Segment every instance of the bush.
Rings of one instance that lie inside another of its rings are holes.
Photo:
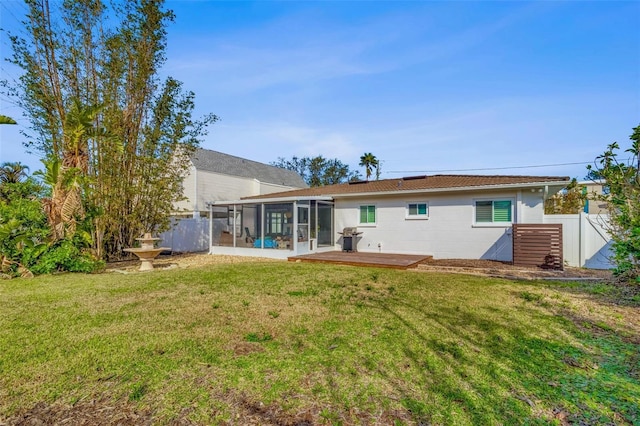
[[[81,272],[91,272],[95,271],[103,266],[103,262],[96,260],[87,250],[91,240],[81,229],[70,239],[65,239],[54,243],[50,242],[50,232],[40,199],[42,188],[30,178],[23,182],[4,184],[0,185],[0,238],[0,273],[2,277],[28,276],[32,273],[41,274],[60,271]]]
[[[51,247],[48,248],[38,259],[31,269],[33,273],[40,274],[44,274],[63,271],[91,273],[103,267],[103,262],[96,260],[86,251],[83,252],[74,242],[67,240],[61,240]]]

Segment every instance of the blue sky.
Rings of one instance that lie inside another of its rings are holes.
[[[382,163],[383,178],[432,173],[562,175],[581,178],[586,174],[585,164],[528,168],[509,167],[591,162],[614,140],[628,147],[628,137],[640,120],[640,2],[544,2],[318,1],[314,2],[168,1],[167,6],[176,12],[176,22],[168,28],[168,60],[162,72],[184,82],[184,87],[196,93],[197,116],[211,112],[221,117],[202,142],[203,147],[267,163],[281,157],[321,155],[339,159],[357,170],[360,155],[371,151]],[[25,154],[16,126],[0,126],[0,161],[20,161],[39,169],[38,156]],[[2,0],[0,6],[2,28],[14,28],[23,7],[18,1]],[[20,118],[19,110],[0,96],[0,113]],[[18,71],[3,63],[2,76],[17,77]],[[3,58],[9,55],[5,37],[1,45]]]

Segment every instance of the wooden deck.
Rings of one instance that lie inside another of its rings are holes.
[[[379,267],[401,269],[415,268],[422,262],[433,257],[425,255],[409,255],[403,254],[381,253],[347,252],[336,251],[288,257],[289,261],[315,262],[340,264],[345,265]]]

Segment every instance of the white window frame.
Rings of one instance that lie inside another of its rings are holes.
[[[376,204],[363,204],[358,206],[357,213],[358,217],[357,219],[359,226],[375,226],[377,225],[378,217],[378,209]],[[364,207],[373,207],[374,209],[375,221],[373,222],[361,222],[361,209]]]
[[[483,198],[473,199],[472,220],[473,227],[509,227],[516,223],[517,223],[516,212],[516,202],[515,198],[507,197],[492,197],[488,198]],[[509,201],[511,204],[511,221],[507,222],[493,222],[493,203],[502,201]],[[477,202],[481,202],[484,201],[492,201],[492,222],[477,222],[476,219],[477,218],[476,207]]]
[[[428,220],[430,212],[429,211],[429,203],[425,201],[412,201],[406,203],[405,214],[405,220]],[[410,214],[410,205],[416,205],[417,210],[423,203],[426,207],[426,214],[420,214],[418,213],[414,215]]]

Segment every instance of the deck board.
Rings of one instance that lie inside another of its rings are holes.
[[[303,255],[288,257],[288,261],[315,262],[339,264],[357,266],[365,266],[401,269],[415,268],[422,262],[431,258],[433,256],[423,255],[416,255],[385,253],[351,252],[335,251]]]

